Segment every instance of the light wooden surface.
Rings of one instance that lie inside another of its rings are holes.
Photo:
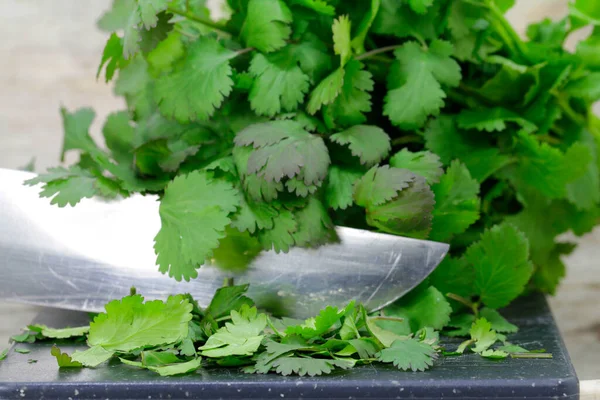
[[[71,109],[84,106],[92,106],[98,115],[92,130],[96,138],[105,114],[122,108],[122,103],[112,95],[110,87],[94,79],[106,35],[95,29],[95,20],[110,4],[109,0],[82,1],[78,0],[3,0],[0,18],[0,120],[0,167],[14,168],[27,164],[33,155],[38,172],[56,164],[61,146],[61,124],[58,109],[61,104]],[[600,234],[598,230],[580,240],[581,247],[567,259],[568,277],[551,303],[579,375],[583,379],[600,379]],[[566,12],[567,0],[521,0],[509,16],[523,33],[527,21],[539,20],[545,16],[560,17]],[[30,321],[40,309],[21,305],[0,304],[0,351],[9,336]],[[568,43],[572,46],[576,38],[572,38]]]

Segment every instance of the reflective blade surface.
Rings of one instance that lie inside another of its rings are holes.
[[[0,299],[68,309],[96,312],[102,311],[106,302],[127,295],[132,285],[147,299],[164,299],[170,294],[191,293],[202,306],[207,306],[214,293],[228,277],[233,277],[236,284],[250,283],[249,295],[260,305],[278,304],[280,313],[299,318],[311,317],[327,305],[342,306],[353,299],[363,303],[371,310],[376,310],[396,300],[424,280],[436,267],[448,251],[448,244],[406,238],[343,227],[336,228],[341,242],[314,249],[293,248],[288,254],[277,254],[272,251],[264,252],[255,259],[247,270],[241,273],[225,272],[213,266],[200,267],[198,278],[188,282],[178,282],[158,272],[153,249],[153,239],[160,228],[157,198],[152,196],[134,196],[127,199],[109,202],[98,199],[85,199],[75,207],[59,208],[50,204],[50,200],[38,197],[39,187],[24,187],[23,181],[36,175],[19,171],[0,169]]]

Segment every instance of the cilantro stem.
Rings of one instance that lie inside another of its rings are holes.
[[[217,23],[209,19],[200,17],[191,13],[186,11],[182,11],[173,7],[168,7],[167,11],[173,14],[181,16],[187,19],[201,24],[211,28],[222,33],[233,36],[237,36],[237,33],[232,31],[225,26]]]
[[[390,45],[392,46],[387,46],[368,51],[354,58],[359,61],[365,59],[375,56],[379,54],[388,52],[393,51],[398,48],[402,46],[400,45]]]
[[[248,47],[237,51],[236,52],[238,56],[252,51],[256,49],[252,47]]]
[[[518,56],[523,60],[528,61],[527,50],[523,42],[511,25],[510,25],[501,11],[493,1],[487,1],[487,7],[490,11],[492,16],[494,17],[494,21],[490,21],[495,27],[497,32],[502,38],[514,54]]]
[[[479,305],[459,295],[452,293],[447,293],[446,296],[466,306],[472,310],[476,317],[478,315],[478,311]]]
[[[423,137],[415,134],[416,135],[408,135],[397,138],[393,140],[392,139],[391,145],[394,146],[416,143],[423,143],[424,141]]]
[[[535,358],[544,359],[552,359],[553,357],[554,356],[550,353],[512,353],[514,354],[510,354],[511,358],[522,359],[531,359]]]
[[[405,320],[402,318],[393,317],[387,316],[375,316],[370,318],[373,320],[386,321],[398,322],[402,322]]]

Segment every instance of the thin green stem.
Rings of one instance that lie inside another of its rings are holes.
[[[553,357],[554,356],[550,353],[513,353],[509,355],[512,357],[510,358],[521,359],[552,359]]]
[[[571,119],[578,124],[586,126],[587,121],[571,107],[567,98],[562,96],[557,96],[558,101],[559,105],[564,113]]]
[[[399,318],[386,316],[374,316],[376,317],[371,317],[371,319],[376,320],[383,321],[402,322],[405,320],[403,318]]]
[[[477,315],[478,317],[479,308],[479,304],[471,301],[459,295],[452,293],[447,293],[446,296],[464,305],[472,310],[476,317]]]
[[[388,52],[393,51],[401,46],[402,45],[391,45],[393,46],[388,46],[375,49],[364,53],[356,57],[355,59],[360,61],[361,60],[369,58],[377,55],[380,54]]]
[[[398,138],[394,139],[391,143],[392,146],[396,146],[414,143],[423,143],[424,141],[423,137],[418,135],[408,135]]]
[[[173,14],[181,16],[191,21],[196,22],[220,32],[228,35],[235,36],[238,34],[232,31],[225,26],[221,24],[215,22],[209,19],[200,17],[189,12],[182,11],[173,7],[168,7],[167,11]]]
[[[245,54],[254,50],[256,49],[252,47],[247,47],[249,48],[240,49],[242,50],[237,50],[236,52],[238,56],[241,55]]]

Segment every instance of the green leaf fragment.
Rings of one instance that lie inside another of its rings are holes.
[[[446,95],[441,85],[452,87],[457,86],[461,79],[460,66],[450,57],[453,51],[450,43],[435,39],[428,50],[424,50],[415,42],[408,42],[395,51],[397,61],[392,65],[388,79],[388,93],[385,98],[384,115],[388,116],[393,124],[403,129],[412,129],[421,127],[430,115],[438,115],[443,106]]]
[[[424,371],[430,368],[438,355],[431,345],[419,341],[413,338],[404,340],[397,340],[388,348],[382,350],[378,356],[378,360],[385,363],[391,363],[399,369],[405,371],[409,370],[414,371]]]
[[[216,108],[220,107],[224,100],[231,92],[234,83],[231,77],[232,71],[229,61],[236,56],[236,53],[226,48],[214,38],[203,37],[192,44],[188,49],[187,55],[183,63],[171,73],[163,76],[156,81],[155,98],[163,114],[184,123],[195,120],[205,121],[212,116]]]
[[[187,175],[178,177],[169,184],[162,199],[159,211],[161,218],[161,229],[155,238],[155,250],[160,271],[178,280],[184,279],[188,280],[197,276],[196,268],[200,267],[218,246],[219,239],[223,238],[225,229],[230,223],[229,215],[235,211],[240,204],[239,195],[231,184],[222,180],[212,180],[205,172],[197,171]]]

